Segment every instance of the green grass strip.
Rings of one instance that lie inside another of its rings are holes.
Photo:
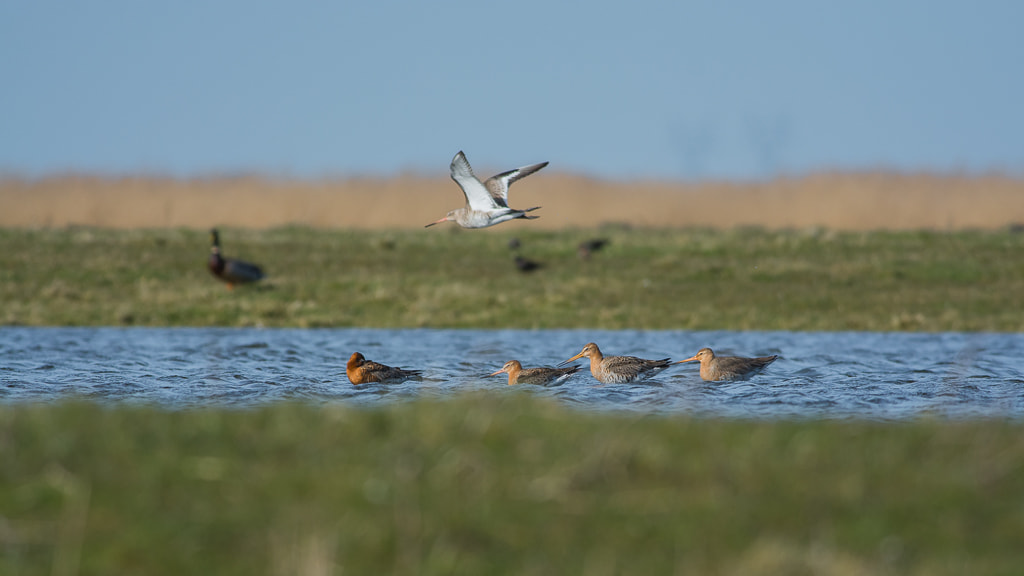
[[[221,231],[225,254],[261,264],[270,276],[262,285],[228,291],[204,269],[209,240],[204,230],[112,230],[106,229],[0,230],[0,324],[43,325],[250,326],[287,327],[393,327],[801,330],[1024,331],[1024,316],[1019,313],[1024,286],[1024,235],[1008,231],[888,232],[654,230],[613,228],[597,230],[535,231],[524,225],[486,231],[439,230],[347,231],[294,228]],[[543,269],[528,275],[516,270],[507,241],[514,236],[522,240],[521,254],[544,263]],[[586,262],[577,257],[576,244],[593,236],[608,238],[611,243]]]

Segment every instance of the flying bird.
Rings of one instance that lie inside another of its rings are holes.
[[[445,217],[426,225],[428,227],[447,221],[452,221],[464,228],[484,228],[516,218],[533,219],[538,217],[525,214],[541,207],[537,206],[522,210],[510,208],[507,202],[508,188],[514,182],[538,171],[548,165],[548,161],[515,169],[493,176],[482,183],[474,174],[470,165],[463,152],[459,151],[454,158],[450,166],[451,178],[461,187],[466,199],[465,207],[450,211]]]

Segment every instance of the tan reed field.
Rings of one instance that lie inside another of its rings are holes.
[[[538,220],[529,223],[531,229],[593,228],[611,223],[660,228],[685,227],[728,228],[745,225],[774,229],[821,227],[835,230],[996,229],[1024,221],[1024,180],[1000,176],[971,177],[878,173],[822,174],[749,183],[710,182],[692,183],[602,181],[558,172],[555,164],[513,186],[508,201],[513,208],[542,206]],[[71,225],[123,228],[207,228],[213,226],[264,228],[292,225],[352,229],[396,229],[421,227],[463,204],[462,193],[444,172],[433,176],[406,175],[393,178],[357,178],[316,181],[278,180],[256,177],[225,177],[185,180],[149,177],[115,178],[68,176],[36,180],[0,179],[0,227],[60,227]],[[478,174],[492,174],[488,167],[478,167]]]

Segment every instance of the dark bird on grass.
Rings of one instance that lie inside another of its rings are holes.
[[[421,370],[410,370],[388,366],[368,360],[360,352],[354,352],[348,361],[346,367],[346,373],[348,378],[353,385],[375,382],[387,384],[396,384],[412,379],[421,380]]]
[[[445,217],[426,225],[427,227],[447,221],[453,221],[463,228],[483,228],[514,219],[535,219],[536,217],[525,214],[540,207],[533,207],[522,210],[513,209],[508,206],[507,199],[509,186],[516,181],[538,171],[548,165],[548,161],[541,163],[510,170],[494,176],[482,182],[476,177],[463,152],[459,151],[450,164],[451,178],[462,188],[467,204],[462,208],[450,211]]]
[[[527,384],[547,386],[560,384],[581,369],[576,365],[563,368],[557,368],[541,367],[524,369],[518,360],[510,360],[499,370],[488,376],[493,376],[503,373],[508,373],[508,385]]]
[[[219,233],[213,228],[210,232],[211,240],[211,252],[206,265],[212,274],[226,283],[227,289],[233,289],[234,285],[256,282],[264,278],[264,274],[259,266],[242,260],[225,258],[221,255]]]
[[[521,256],[516,256],[514,260],[515,265],[520,272],[529,273],[537,270],[543,267],[543,265],[536,261],[525,258]]]
[[[692,357],[675,363],[683,363],[695,361],[700,361],[700,375],[703,380],[714,381],[739,379],[749,376],[763,368],[777,359],[777,355],[750,358],[729,356],[725,357],[717,357],[711,348],[703,348]]]
[[[509,249],[514,251],[518,250],[521,246],[520,240],[517,237],[513,237],[509,239],[508,244]]]
[[[593,252],[599,251],[609,243],[609,240],[600,238],[596,239],[592,239],[581,242],[578,246],[578,255],[581,260],[589,260]]]

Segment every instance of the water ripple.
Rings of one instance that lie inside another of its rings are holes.
[[[108,402],[141,402],[176,408],[214,405],[243,407],[282,401],[337,402],[366,406],[418,398],[443,398],[471,390],[513,394],[504,376],[487,377],[513,357],[529,366],[554,365],[578,352],[586,342],[597,341],[606,352],[656,358],[689,356],[703,346],[713,346],[719,354],[781,355],[766,371],[746,381],[707,383],[699,379],[696,364],[675,366],[643,385],[602,385],[585,370],[557,388],[522,388],[583,410],[758,418],[801,417],[903,419],[924,415],[957,418],[994,417],[1020,418],[1024,413],[1024,334],[973,334],[626,331],[546,330],[394,330],[360,329],[289,330],[198,328],[36,328],[0,327],[0,402],[42,402],[70,396]],[[353,387],[346,379],[344,364],[353,350],[386,364],[424,370],[423,382]]]

